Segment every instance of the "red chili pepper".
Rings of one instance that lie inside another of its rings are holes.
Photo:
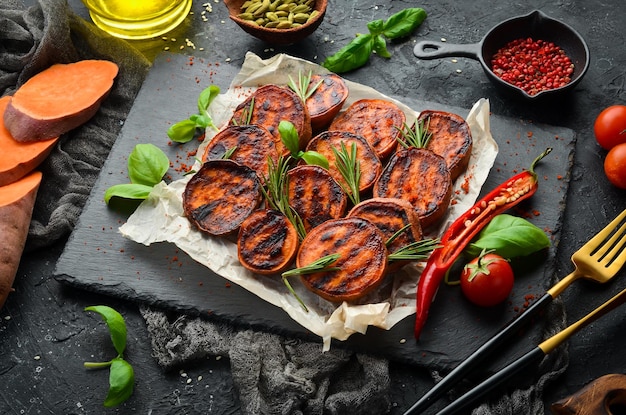
[[[435,249],[430,256],[419,280],[417,292],[416,317],[414,335],[417,340],[427,319],[430,306],[441,282],[444,278],[446,273],[463,250],[472,239],[492,218],[533,195],[538,187],[538,180],[534,168],[539,161],[553,150],[549,147],[533,161],[529,169],[510,178],[477,202],[467,211],[453,222],[441,239],[439,248]]]

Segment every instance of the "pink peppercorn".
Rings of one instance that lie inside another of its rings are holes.
[[[495,75],[507,82],[522,89],[530,95],[535,95],[542,91],[561,87],[569,83],[574,70],[574,65],[563,49],[551,42],[540,40],[534,40],[530,37],[517,39],[508,43],[494,54],[491,62],[493,71]]]

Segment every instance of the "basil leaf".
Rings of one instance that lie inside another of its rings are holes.
[[[349,43],[333,55],[326,58],[326,59],[322,64],[322,66],[331,71],[337,73],[347,72],[358,68],[366,64],[370,57],[373,50],[373,45],[374,41],[372,35],[368,33],[359,35]]]
[[[212,85],[200,92],[197,103],[199,113],[205,113],[214,99],[218,96],[220,92],[220,87]]]
[[[300,146],[299,140],[298,133],[295,127],[291,122],[283,120],[279,122],[278,130],[282,141],[285,146],[290,152],[292,156],[297,156]]]
[[[128,165],[129,176],[131,183],[147,185],[152,186],[160,182],[169,168],[169,161],[166,155],[159,148],[152,144],[137,144],[129,156]]]
[[[175,142],[181,143],[185,143],[190,141],[194,138],[196,130],[196,124],[192,119],[187,119],[171,125],[168,129],[167,134],[170,139]]]
[[[370,33],[371,34],[375,36],[381,34],[383,31],[385,26],[385,22],[381,19],[377,19],[369,22],[367,24],[368,29]]]
[[[475,240],[469,244],[465,251],[469,256],[476,257],[484,250],[492,250],[505,258],[510,258],[526,256],[550,246],[550,241],[547,235],[539,228],[525,219],[507,214],[502,214],[494,217],[477,236]]]
[[[317,165],[326,169],[330,168],[329,167],[329,163],[327,158],[323,155],[317,151],[309,150],[310,151],[303,152],[300,157],[309,165]]]
[[[391,16],[384,24],[383,35],[390,39],[394,39],[406,36],[410,34],[426,19],[427,15],[424,9],[420,8],[407,8]]]
[[[202,114],[195,114],[191,116],[190,116],[189,120],[193,122],[194,123],[196,128],[205,128],[213,124],[211,117],[207,114],[206,113]]]
[[[122,198],[139,200],[143,200],[147,199],[153,187],[139,184],[134,184],[131,183],[127,184],[122,184],[114,185],[110,187],[105,191],[104,200],[107,205],[112,197],[118,197]]]
[[[124,402],[132,395],[134,387],[134,371],[131,365],[119,356],[111,361],[109,380],[109,390],[104,402],[104,407],[111,407],[116,406]]]
[[[386,58],[391,58],[391,54],[388,52],[386,42],[382,35],[378,35],[373,37],[374,40],[373,49],[379,56]]]
[[[125,321],[119,312],[110,307],[100,305],[102,306],[90,306],[85,308],[85,311],[92,311],[100,314],[107,325],[109,329],[111,338],[116,351],[120,355],[123,353],[126,346],[126,339],[127,333]]]

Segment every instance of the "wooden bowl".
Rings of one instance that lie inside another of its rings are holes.
[[[327,9],[328,0],[316,0],[313,9],[319,12],[316,16],[300,26],[286,29],[268,28],[260,26],[251,21],[243,19],[237,16],[241,13],[241,6],[247,0],[224,0],[224,4],[228,7],[230,19],[237,23],[244,31],[257,38],[270,44],[283,45],[287,45],[296,43],[304,39],[316,30],[323,20]]]

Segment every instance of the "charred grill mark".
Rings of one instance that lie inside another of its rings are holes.
[[[229,160],[213,160],[205,163],[193,177],[189,180],[183,193],[183,205],[185,213],[196,227],[209,233],[218,235],[231,232],[237,229],[248,215],[257,207],[261,200],[260,182],[254,170]]]

